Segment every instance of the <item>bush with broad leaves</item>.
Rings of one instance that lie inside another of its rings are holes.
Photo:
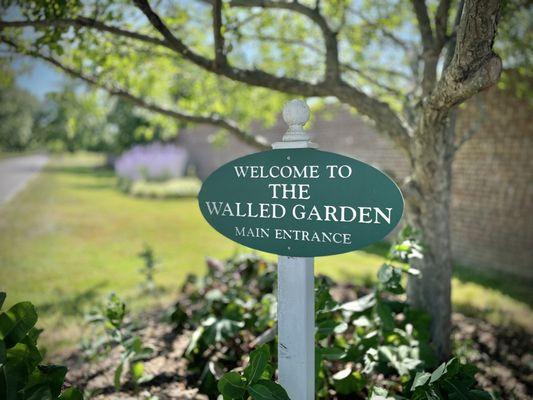
[[[475,389],[472,366],[461,366],[455,361],[449,363],[448,372],[439,377],[439,372],[430,373],[438,364],[429,340],[430,316],[409,307],[405,299],[403,283],[405,274],[417,275],[418,271],[404,262],[423,256],[423,247],[417,241],[415,232],[406,228],[391,249],[390,257],[377,273],[377,284],[371,289],[357,289],[351,286],[337,284],[327,277],[318,277],[315,282],[316,399],[366,399],[370,398],[421,399],[481,398],[488,394]],[[178,329],[192,331],[185,356],[188,361],[189,382],[214,399],[219,394],[225,400],[284,398],[282,394],[272,394],[278,387],[273,369],[264,365],[263,359],[271,358],[267,365],[276,365],[276,266],[254,254],[236,256],[225,261],[207,259],[207,273],[199,277],[190,275],[182,288],[182,294],[172,313],[172,318]],[[259,377],[250,374],[251,365],[262,371]],[[457,393],[468,393],[467,397],[457,397]],[[433,378],[425,379],[422,374],[430,374]]]
[[[35,327],[38,317],[34,306],[29,302],[19,302],[6,311],[2,311],[2,306],[6,297],[6,293],[0,291],[0,398],[8,400],[83,400],[83,395],[78,389],[70,388],[62,391],[67,368],[59,365],[41,364],[43,356],[36,344],[41,331]]]

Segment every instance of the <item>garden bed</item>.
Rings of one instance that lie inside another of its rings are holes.
[[[95,363],[88,363],[82,359],[78,353],[73,353],[66,361],[69,368],[68,383],[93,393],[96,399],[147,399],[151,396],[158,396],[160,400],[169,399],[187,400],[192,399],[208,399],[208,397],[199,393],[189,375],[187,369],[187,361],[183,356],[191,337],[191,331],[178,332],[173,324],[165,321],[166,310],[159,310],[141,315],[145,325],[138,333],[143,339],[143,343],[151,345],[155,350],[154,354],[145,364],[145,371],[154,377],[149,381],[142,384],[135,390],[131,383],[126,383],[120,391],[116,393],[113,383],[113,374],[120,355],[116,350],[103,360]],[[474,363],[480,370],[476,376],[481,388],[499,393],[503,399],[530,399],[533,395],[532,357],[533,339],[523,329],[512,327],[498,327],[479,319],[467,317],[459,313],[453,313],[453,337],[457,355],[465,361]],[[357,290],[351,286],[336,286],[332,292],[336,299],[347,300],[358,292],[363,294],[365,289]],[[252,338],[243,338],[242,343],[250,343]],[[331,399],[340,399],[343,397],[331,397]]]

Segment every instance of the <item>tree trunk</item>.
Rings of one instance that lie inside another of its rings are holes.
[[[413,143],[413,185],[415,194],[408,199],[409,217],[410,224],[421,232],[424,249],[424,258],[417,263],[421,273],[418,277],[410,277],[407,290],[410,304],[415,308],[424,310],[432,316],[431,331],[432,345],[441,361],[450,357],[451,351],[450,341],[451,325],[451,285],[452,263],[450,239],[450,209],[452,174],[452,165],[454,149],[454,129],[447,116],[432,112],[426,112],[421,118]]]

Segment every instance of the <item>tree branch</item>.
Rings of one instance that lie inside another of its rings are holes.
[[[416,17],[423,46],[424,52],[432,50],[433,45],[433,41],[434,39],[430,19],[428,13],[427,7],[424,0],[412,0],[413,7]]]
[[[225,76],[233,80],[252,85],[277,90],[282,92],[296,94],[307,97],[324,95],[324,91],[328,86],[324,84],[314,84],[296,79],[292,78],[279,77],[261,70],[250,70],[233,67],[228,64],[218,66],[211,60],[196,53],[188,47],[179,39],[173,35],[161,19],[152,9],[146,0],[134,0],[135,4],[145,15],[156,30],[164,37],[167,44],[175,51],[190,61],[208,71]]]
[[[320,7],[311,8],[296,1],[284,2],[286,1],[262,0],[231,0],[228,4],[232,7],[246,8],[257,7],[268,9],[282,9],[298,13],[308,18],[316,24],[321,30],[324,40],[326,52],[326,81],[335,82],[339,80],[340,76],[340,70],[338,48],[337,32],[333,31],[330,27],[327,21],[320,12]],[[211,2],[215,0],[207,0]]]
[[[439,51],[436,51],[434,43],[434,38],[430,20],[425,0],[412,0],[413,7],[418,24],[423,50],[422,56],[424,63],[422,82],[422,88],[423,96],[427,96],[432,90],[435,84]]]
[[[395,112],[385,103],[370,97],[363,92],[341,81],[325,82],[314,84],[291,78],[278,77],[260,70],[246,70],[233,67],[228,64],[218,67],[211,61],[195,53],[180,40],[173,35],[161,19],[152,9],[147,0],[134,0],[135,4],[146,16],[151,23],[163,36],[170,45],[181,55],[204,69],[240,82],[308,97],[317,96],[335,96],[355,108],[360,112],[374,120],[379,129],[386,133],[403,149],[409,152],[410,144],[410,137],[409,132]],[[326,21],[314,10],[295,2],[282,2],[267,0],[232,0],[229,5],[251,7],[279,8],[291,10],[297,10],[305,15],[313,15],[313,19]]]
[[[242,38],[251,40],[270,41],[282,43],[290,45],[300,46],[308,49],[318,54],[323,54],[322,49],[313,44],[300,39],[293,39],[268,35],[245,35],[241,35]],[[347,63],[340,63],[341,70],[352,72],[360,76],[369,83],[391,94],[398,96],[403,95],[400,91],[381,82],[370,74],[362,70]],[[370,67],[369,72],[372,72],[386,74],[400,78],[409,79],[409,78],[395,71],[375,69]]]
[[[495,84],[499,78],[502,67],[501,59],[494,53],[492,49],[500,14],[501,0],[466,0],[460,23],[458,27],[456,48],[451,62],[431,95],[427,100],[426,105],[432,109],[441,110],[447,110],[465,100],[478,92]]]
[[[279,36],[259,34],[255,35],[247,34],[240,34],[240,38],[251,40],[256,40],[270,42],[276,42],[285,44],[290,45],[300,46],[308,49],[312,51],[317,54],[324,54],[321,48],[313,43],[300,39],[293,39]]]
[[[460,23],[464,6],[464,0],[460,0],[458,3],[454,22],[451,35],[449,40],[446,51],[446,57],[443,66],[443,72],[447,69],[451,62],[455,52],[457,35],[457,30]]]
[[[73,68],[66,65],[57,59],[34,51],[25,50],[7,37],[0,35],[0,41],[4,43],[19,53],[40,59],[58,68],[70,76],[81,80],[91,85],[104,90],[110,94],[124,99],[141,108],[179,120],[191,123],[206,124],[227,130],[229,132],[245,143],[262,150],[270,149],[270,145],[263,137],[253,135],[240,129],[234,121],[223,118],[219,116],[208,116],[188,114],[169,109],[148,101],[129,92],[121,88],[110,87],[102,83],[95,77],[88,76]]]
[[[451,0],[441,0],[438,5],[435,17],[435,45],[439,50],[442,49],[447,37],[447,31],[449,12],[451,4]]]
[[[409,43],[403,40],[396,35],[392,32],[384,27],[383,25],[371,20],[367,17],[361,12],[353,7],[348,7],[348,11],[362,20],[369,26],[380,31],[384,37],[388,38],[391,42],[397,45],[403,49],[408,52],[412,49]]]
[[[143,34],[108,25],[98,21],[96,19],[80,16],[75,18],[64,18],[56,19],[36,20],[32,21],[30,20],[8,21],[0,20],[0,29],[5,28],[36,27],[67,27],[71,26],[78,27],[83,27],[95,29],[99,31],[106,32],[119,36],[141,41],[150,44],[171,48],[164,40]]]
[[[214,0],[213,5],[213,26],[215,61],[215,65],[219,67],[228,63],[227,62],[224,46],[224,38],[222,32],[222,28],[223,24],[222,19],[222,0]]]
[[[376,99],[370,97],[351,86],[343,82],[336,88],[335,96],[343,102],[350,105],[358,110],[362,114],[370,117],[375,123],[378,131],[386,132],[394,143],[398,145],[400,149],[404,150],[406,155],[410,157],[411,144],[410,142],[411,138],[409,132],[400,119],[390,108],[387,104]]]
[[[348,64],[342,64],[342,68],[348,71],[354,72],[359,75],[365,80],[370,83],[391,94],[397,96],[402,96],[402,93],[398,90],[383,83],[374,77],[373,77],[359,68],[354,67]]]

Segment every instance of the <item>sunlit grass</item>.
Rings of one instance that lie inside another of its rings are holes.
[[[154,304],[169,305],[175,296],[181,281],[189,273],[201,273],[204,268],[204,256],[224,257],[245,249],[220,235],[204,221],[194,199],[170,200],[151,200],[128,197],[116,189],[114,175],[109,171],[95,167],[104,160],[98,156],[86,155],[55,157],[43,173],[36,179],[14,200],[0,208],[0,289],[8,292],[8,305],[21,300],[30,300],[40,308],[40,325],[45,328],[43,340],[53,352],[71,347],[78,341],[83,328],[81,315],[111,291],[115,291],[126,299],[133,309],[138,310]],[[454,303],[462,311],[482,315],[498,323],[514,322],[531,328],[531,310],[525,297],[520,295],[529,292],[526,284],[514,281],[479,281],[463,270],[454,281]],[[359,284],[370,284],[375,278],[376,269],[383,263],[386,246],[378,244],[365,250],[337,256],[317,258],[316,272],[328,274],[334,278]],[[141,261],[137,255],[146,243],[152,246],[162,263],[160,272],[156,276],[156,282],[161,288],[158,299],[141,293],[139,288],[142,278],[139,272]]]

